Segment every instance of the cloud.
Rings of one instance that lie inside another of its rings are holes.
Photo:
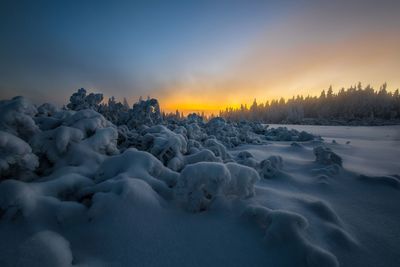
[[[341,15],[327,14],[328,10],[317,9],[321,12],[316,17],[306,12],[277,20],[264,31],[257,39],[253,40],[246,51],[240,51],[235,62],[221,72],[194,72],[189,75],[164,82],[157,92],[160,96],[162,105],[165,109],[170,110],[180,107],[184,109],[203,109],[210,112],[214,112],[226,106],[237,106],[241,103],[251,103],[255,96],[261,101],[282,96],[287,98],[299,94],[308,95],[318,95],[321,90],[333,85],[337,91],[342,87],[347,87],[360,81],[366,84],[371,84],[376,87],[386,81],[393,90],[400,87],[400,78],[397,73],[400,68],[400,27],[394,27],[400,22],[391,18],[392,12],[385,13],[389,18],[381,18],[381,23],[376,25],[377,18],[369,19],[372,12],[360,14],[366,10],[358,10],[350,21],[347,14]],[[350,14],[352,9],[345,12]]]

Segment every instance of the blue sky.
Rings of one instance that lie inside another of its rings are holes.
[[[141,95],[157,97],[170,109],[182,107],[189,110],[192,102],[195,110],[201,108],[201,103],[209,98],[221,100],[206,108],[211,109],[219,103],[236,104],[240,101],[251,101],[254,97],[267,98],[298,93],[311,93],[331,84],[339,86],[360,81],[373,84],[387,81],[394,86],[400,85],[392,69],[398,70],[398,66],[393,61],[400,56],[391,45],[396,45],[400,35],[399,4],[395,1],[321,1],[107,1],[61,1],[2,1],[0,5],[0,29],[2,37],[0,44],[0,82],[1,98],[22,95],[28,96],[36,102],[53,101],[59,104],[66,103],[70,94],[80,87],[121,98],[125,95],[131,102]],[[352,56],[354,39],[366,40],[363,54]],[[371,62],[360,59],[370,54],[372,59],[381,54],[383,49],[389,51]],[[339,62],[327,58],[329,54],[347,59]],[[353,71],[362,63],[364,75]],[[320,67],[328,61],[331,67],[322,72]],[[340,70],[342,65],[346,66],[346,75],[341,75]],[[193,100],[200,93],[204,95],[197,102]],[[312,68],[308,67],[311,60],[318,67]],[[383,44],[383,48],[376,50],[377,43]],[[248,99],[239,92],[247,92]]]

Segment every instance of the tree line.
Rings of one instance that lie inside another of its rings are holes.
[[[315,96],[308,96],[304,97],[300,95],[287,100],[283,98],[258,104],[256,98],[250,107],[243,105],[239,108],[228,107],[225,111],[220,111],[220,116],[231,121],[238,121],[247,120],[268,123],[298,123],[314,121],[316,123],[323,121],[330,122],[335,120],[344,122],[355,121],[367,121],[371,122],[379,120],[381,121],[396,120],[400,120],[400,101],[399,88],[393,92],[388,92],[386,82],[377,91],[369,85],[363,87],[361,83],[346,89],[344,87],[335,94],[331,86],[327,90],[323,90],[319,97]]]

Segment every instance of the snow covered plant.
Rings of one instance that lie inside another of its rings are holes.
[[[201,162],[188,165],[182,170],[175,189],[175,194],[177,198],[183,205],[187,209],[195,212],[207,210],[216,198],[226,199],[230,196],[237,198],[247,198],[254,195],[254,184],[260,179],[258,174],[254,169],[234,163],[230,163],[226,164],[213,162]]]
[[[33,116],[37,115],[37,110],[35,106],[27,99],[21,96],[17,96],[9,100],[0,100],[0,130],[6,131],[12,134],[17,136],[26,141],[33,135],[39,131],[39,127],[35,123]]]
[[[18,137],[9,133],[0,130],[0,178],[6,178],[8,177],[16,179],[28,179],[33,176],[33,172],[39,164],[38,158],[32,151],[31,147],[24,141]]]
[[[322,146],[316,146],[318,147],[314,148],[314,153],[316,157],[316,162],[317,162],[324,165],[336,164],[340,166],[342,166],[342,158],[332,151],[330,148]]]
[[[225,255],[227,251],[242,251],[244,242],[249,245],[245,253],[235,253],[234,257],[227,258],[230,266],[258,266],[271,264],[270,259],[280,261],[283,252],[292,255],[276,265],[295,266],[338,266],[340,251],[337,247],[355,248],[358,244],[339,216],[329,203],[331,194],[316,193],[322,186],[329,187],[333,176],[347,171],[340,167],[343,161],[335,152],[342,153],[344,148],[337,142],[334,153],[322,140],[315,141],[315,135],[282,127],[274,129],[256,122],[240,121],[234,122],[218,117],[208,120],[195,113],[185,118],[182,114],[168,115],[161,112],[157,99],[141,100],[130,107],[127,102],[121,103],[112,98],[103,104],[103,95],[80,89],[71,96],[69,104],[61,109],[48,102],[37,107],[24,97],[17,97],[0,102],[0,266],[159,266],[159,259],[167,259],[166,266],[191,265],[196,261],[170,253],[176,251],[197,257],[187,251],[194,251],[191,245],[199,242],[207,255]],[[369,183],[389,185],[391,189],[399,189],[398,176],[394,175],[377,177],[357,175],[358,179],[346,179],[346,183]],[[201,258],[200,265],[217,265],[212,257]],[[260,229],[249,224],[243,217],[257,223]],[[204,240],[210,240],[218,246],[203,245]],[[269,249],[258,249],[263,244]],[[325,183],[315,182],[323,178]],[[170,248],[171,240],[177,240]],[[261,237],[256,234],[261,229]]]

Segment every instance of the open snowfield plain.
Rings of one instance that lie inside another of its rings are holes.
[[[23,97],[0,101],[0,266],[306,266],[400,266],[400,126],[368,127],[312,126],[286,125],[288,129],[251,123],[232,124],[219,118],[206,122],[194,115],[182,121],[159,119],[158,103],[151,100],[141,101],[128,110],[89,105],[91,98],[82,93],[72,98],[69,109],[61,110],[49,104],[36,107]]]

